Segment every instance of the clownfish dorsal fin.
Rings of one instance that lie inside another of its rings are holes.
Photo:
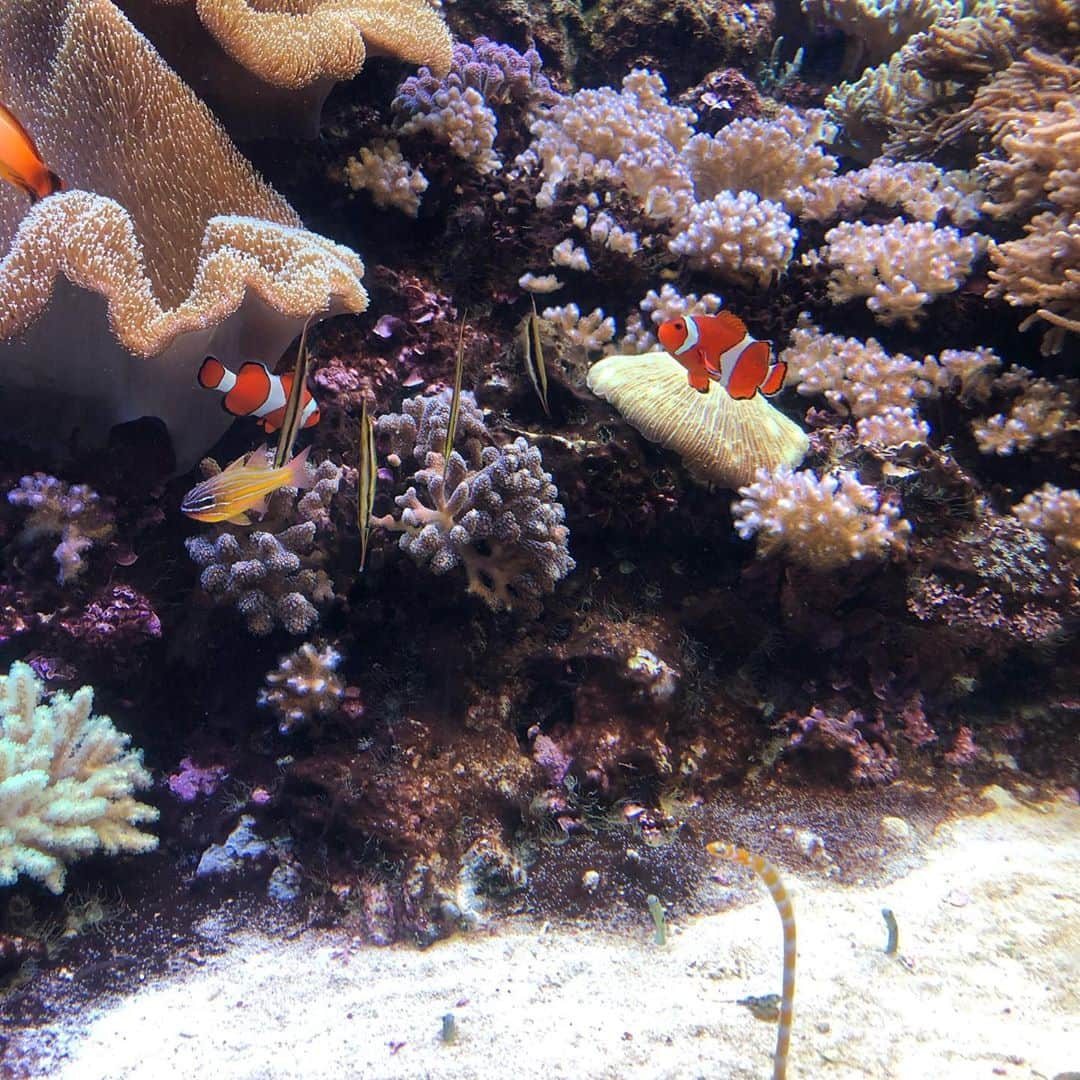
[[[731,335],[733,343],[742,339],[748,332],[745,323],[740,318],[730,311],[722,311],[711,317],[714,321],[714,326],[725,333]]]

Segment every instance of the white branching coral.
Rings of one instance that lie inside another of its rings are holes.
[[[889,449],[910,445],[921,445],[926,443],[930,433],[930,425],[919,418],[917,413],[913,408],[907,407],[888,406],[877,414],[857,420],[856,429],[859,443],[866,446]]]
[[[360,148],[359,157],[349,157],[344,169],[345,180],[353,190],[367,190],[378,208],[394,207],[413,217],[417,216],[421,196],[428,186],[428,182],[422,171],[404,159],[397,140],[377,140],[369,147]]]
[[[340,652],[328,645],[319,649],[313,643],[304,643],[296,651],[281,658],[278,668],[266,674],[265,680],[268,685],[260,691],[257,700],[259,705],[270,708],[277,714],[281,733],[288,734],[300,726],[310,724],[315,718],[333,713],[339,706],[344,694],[344,687],[336,672],[341,660]]]
[[[691,266],[712,271],[735,282],[767,285],[776,274],[784,273],[791,259],[798,235],[783,207],[745,190],[735,194],[725,191],[713,198],[697,204],[690,210],[680,231],[668,244],[672,253],[685,256]]]
[[[984,246],[984,238],[977,236],[963,236],[953,227],[937,228],[927,222],[908,223],[893,221],[886,225],[868,225],[857,222],[839,224],[826,234],[826,245],[818,256],[831,266],[828,289],[830,297],[836,304],[866,296],[866,305],[882,323],[889,324],[902,321],[913,327],[921,320],[926,306],[939,296],[956,291],[969,275],[973,262]]]
[[[911,525],[901,517],[899,507],[883,497],[877,489],[860,483],[854,471],[840,471],[820,478],[811,470],[796,472],[784,466],[776,471],[760,470],[752,484],[739,489],[740,499],[732,506],[737,530],[742,539],[758,536],[758,553],[762,558],[782,551],[791,560],[816,569],[832,569],[860,559],[880,559],[905,553]]]
[[[715,135],[697,134],[687,144],[685,158],[693,180],[697,200],[711,199],[721,192],[751,191],[762,199],[781,202],[789,191],[833,174],[839,163],[818,144],[832,142],[837,128],[827,121],[825,111],[812,109],[802,114],[786,106],[771,120],[742,119],[732,122]]]
[[[59,567],[58,580],[61,585],[68,583],[87,568],[82,556],[95,544],[108,540],[114,532],[112,516],[103,505],[98,494],[86,484],[70,485],[47,474],[38,472],[21,478],[18,486],[8,493],[8,501],[13,505],[31,509],[31,513],[18,537],[20,542],[31,543],[43,536],[60,536],[60,541],[53,553]]]
[[[572,239],[568,237],[556,244],[552,251],[551,261],[553,265],[584,272],[590,270],[590,264],[587,253],[584,248],[575,245]]]
[[[565,341],[583,354],[598,353],[614,338],[615,330],[614,318],[605,315],[603,309],[598,308],[583,316],[577,304],[572,303],[564,306],[545,308],[541,313],[543,318],[554,324]]]
[[[1008,414],[997,414],[972,426],[980,452],[1006,456],[1018,450],[1027,451],[1044,442],[1080,428],[1075,401],[1074,384],[1061,386],[1042,378],[1028,380],[1030,372],[1016,368],[1011,377],[1021,385],[1021,393],[1014,402]]]
[[[619,340],[618,350],[625,354],[650,352],[658,347],[657,339],[652,329],[664,322],[686,315],[716,314],[723,306],[722,297],[717,294],[708,293],[700,298],[694,293],[688,293],[684,298],[672,284],[664,284],[659,291],[650,289],[639,305],[641,314],[633,313],[627,321],[624,336]],[[643,319],[643,315],[648,316],[648,322]]]
[[[423,134],[447,146],[455,156],[467,162],[481,175],[493,173],[501,169],[501,161],[494,148],[497,131],[497,117],[485,102],[482,94],[476,88],[447,85],[436,91],[432,97],[432,110],[413,113],[397,126],[397,131],[404,136]]]
[[[59,692],[42,702],[43,686],[29,665],[15,662],[6,677],[0,677],[0,885],[12,885],[21,874],[34,878],[55,893],[63,892],[66,864],[102,849],[108,854],[145,852],[157,847],[157,838],[139,830],[137,824],[157,820],[157,810],[132,798],[133,790],[151,786],[151,776],[143,766],[140,752],[127,749],[129,737],[117,731],[109,717],[92,715],[93,690],[85,685],[72,696]]]
[[[693,111],[668,104],[665,84],[657,74],[637,69],[624,78],[620,92],[610,88],[586,89],[560,99],[542,111],[531,127],[533,142],[517,160],[519,168],[542,171],[544,180],[537,197],[537,206],[550,207],[564,183],[607,184],[625,189],[638,199],[646,215],[660,221],[681,215],[693,200],[690,180],[679,154],[693,135]]]
[[[1059,547],[1072,554],[1080,554],[1080,491],[1073,489],[1064,490],[1052,484],[1044,484],[1041,488],[1031,493],[1012,509],[1013,514],[1027,526],[1043,534]]]

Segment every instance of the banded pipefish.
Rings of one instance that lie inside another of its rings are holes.
[[[793,904],[776,867],[764,857],[731,844],[714,841],[706,845],[708,851],[715,856],[739,863],[753,869],[767,886],[780,915],[783,928],[784,951],[782,995],[772,1080],[786,1080],[794,1007],[796,955],[796,926]]]

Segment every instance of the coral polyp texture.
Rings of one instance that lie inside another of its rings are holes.
[[[12,885],[21,874],[36,879],[54,893],[63,892],[67,864],[98,851],[110,854],[147,852],[157,847],[157,838],[137,826],[157,819],[159,811],[133,798],[134,790],[149,787],[152,779],[142,763],[141,753],[127,749],[129,737],[119,732],[108,717],[92,714],[93,690],[85,686],[70,697],[61,691],[44,700],[42,683],[27,664],[14,663],[6,677],[0,677],[0,885]]]
[[[310,488],[299,499],[294,488],[281,488],[270,497],[265,515],[256,527],[223,526],[211,535],[191,537],[185,543],[190,557],[200,569],[200,585],[215,604],[234,604],[252,635],[265,636],[278,626],[297,636],[312,630],[319,618],[319,608],[333,599],[333,585],[323,568],[326,556],[319,543],[331,530],[329,510],[340,483],[341,470],[330,461],[308,467]],[[203,463],[205,475],[210,476],[221,470],[210,458]]]
[[[816,569],[830,569],[863,559],[879,559],[903,555],[912,528],[901,516],[900,508],[874,488],[860,482],[855,474],[846,472],[819,477],[811,470],[799,472],[783,467],[772,473],[761,469],[754,483],[739,489],[740,499],[732,506],[738,534],[745,539],[757,537],[759,555],[764,557],[781,552],[789,559]]]
[[[266,674],[267,686],[258,693],[258,704],[269,708],[277,715],[280,731],[285,735],[300,726],[309,725],[317,718],[334,712],[339,706],[344,694],[344,687],[336,672],[341,660],[341,654],[331,646],[318,647],[311,643],[304,643],[294,652],[282,657],[277,668]]]
[[[483,418],[469,395],[463,395],[459,429],[464,451],[453,450],[448,461],[433,447],[445,440],[450,408],[449,394],[437,398],[405,400],[403,414],[379,417],[377,433],[388,436],[398,459],[402,450],[422,466],[410,475],[414,483],[394,500],[402,513],[374,519],[376,525],[401,533],[399,545],[416,563],[442,575],[460,566],[465,569],[468,592],[480,597],[490,608],[537,613],[541,602],[576,565],[568,550],[569,531],[563,523],[565,514],[550,474],[544,472],[540,451],[520,436],[507,446],[491,446]],[[415,432],[415,443],[407,447],[410,432]]]
[[[86,568],[84,556],[93,546],[109,539],[115,531],[112,515],[103,504],[98,493],[85,484],[70,485],[43,472],[20,478],[19,485],[8,493],[8,503],[27,509],[31,512],[17,538],[20,543],[31,544],[41,537],[60,536],[60,541],[52,553],[59,567],[58,580],[62,586],[82,574]]]

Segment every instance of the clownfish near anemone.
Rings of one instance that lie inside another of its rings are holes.
[[[0,102],[0,177],[24,191],[33,203],[64,188],[63,180],[46,166],[32,138],[15,115]]]
[[[201,365],[198,374],[199,385],[207,389],[214,389],[224,394],[223,407],[230,414],[238,417],[251,416],[256,418],[267,435],[281,429],[294,377],[293,371],[280,375],[272,374],[264,364],[253,361],[245,362],[235,374],[214,357],[208,355]],[[303,392],[298,428],[309,428],[318,424],[320,417],[318,404],[305,385]]]
[[[689,385],[703,394],[709,391],[711,381],[721,385],[734,400],[748,400],[758,392],[769,397],[782,389],[788,366],[782,361],[771,362],[770,344],[751,337],[743,321],[729,311],[714,315],[686,316],[664,322],[656,332],[663,348],[687,370]]]

